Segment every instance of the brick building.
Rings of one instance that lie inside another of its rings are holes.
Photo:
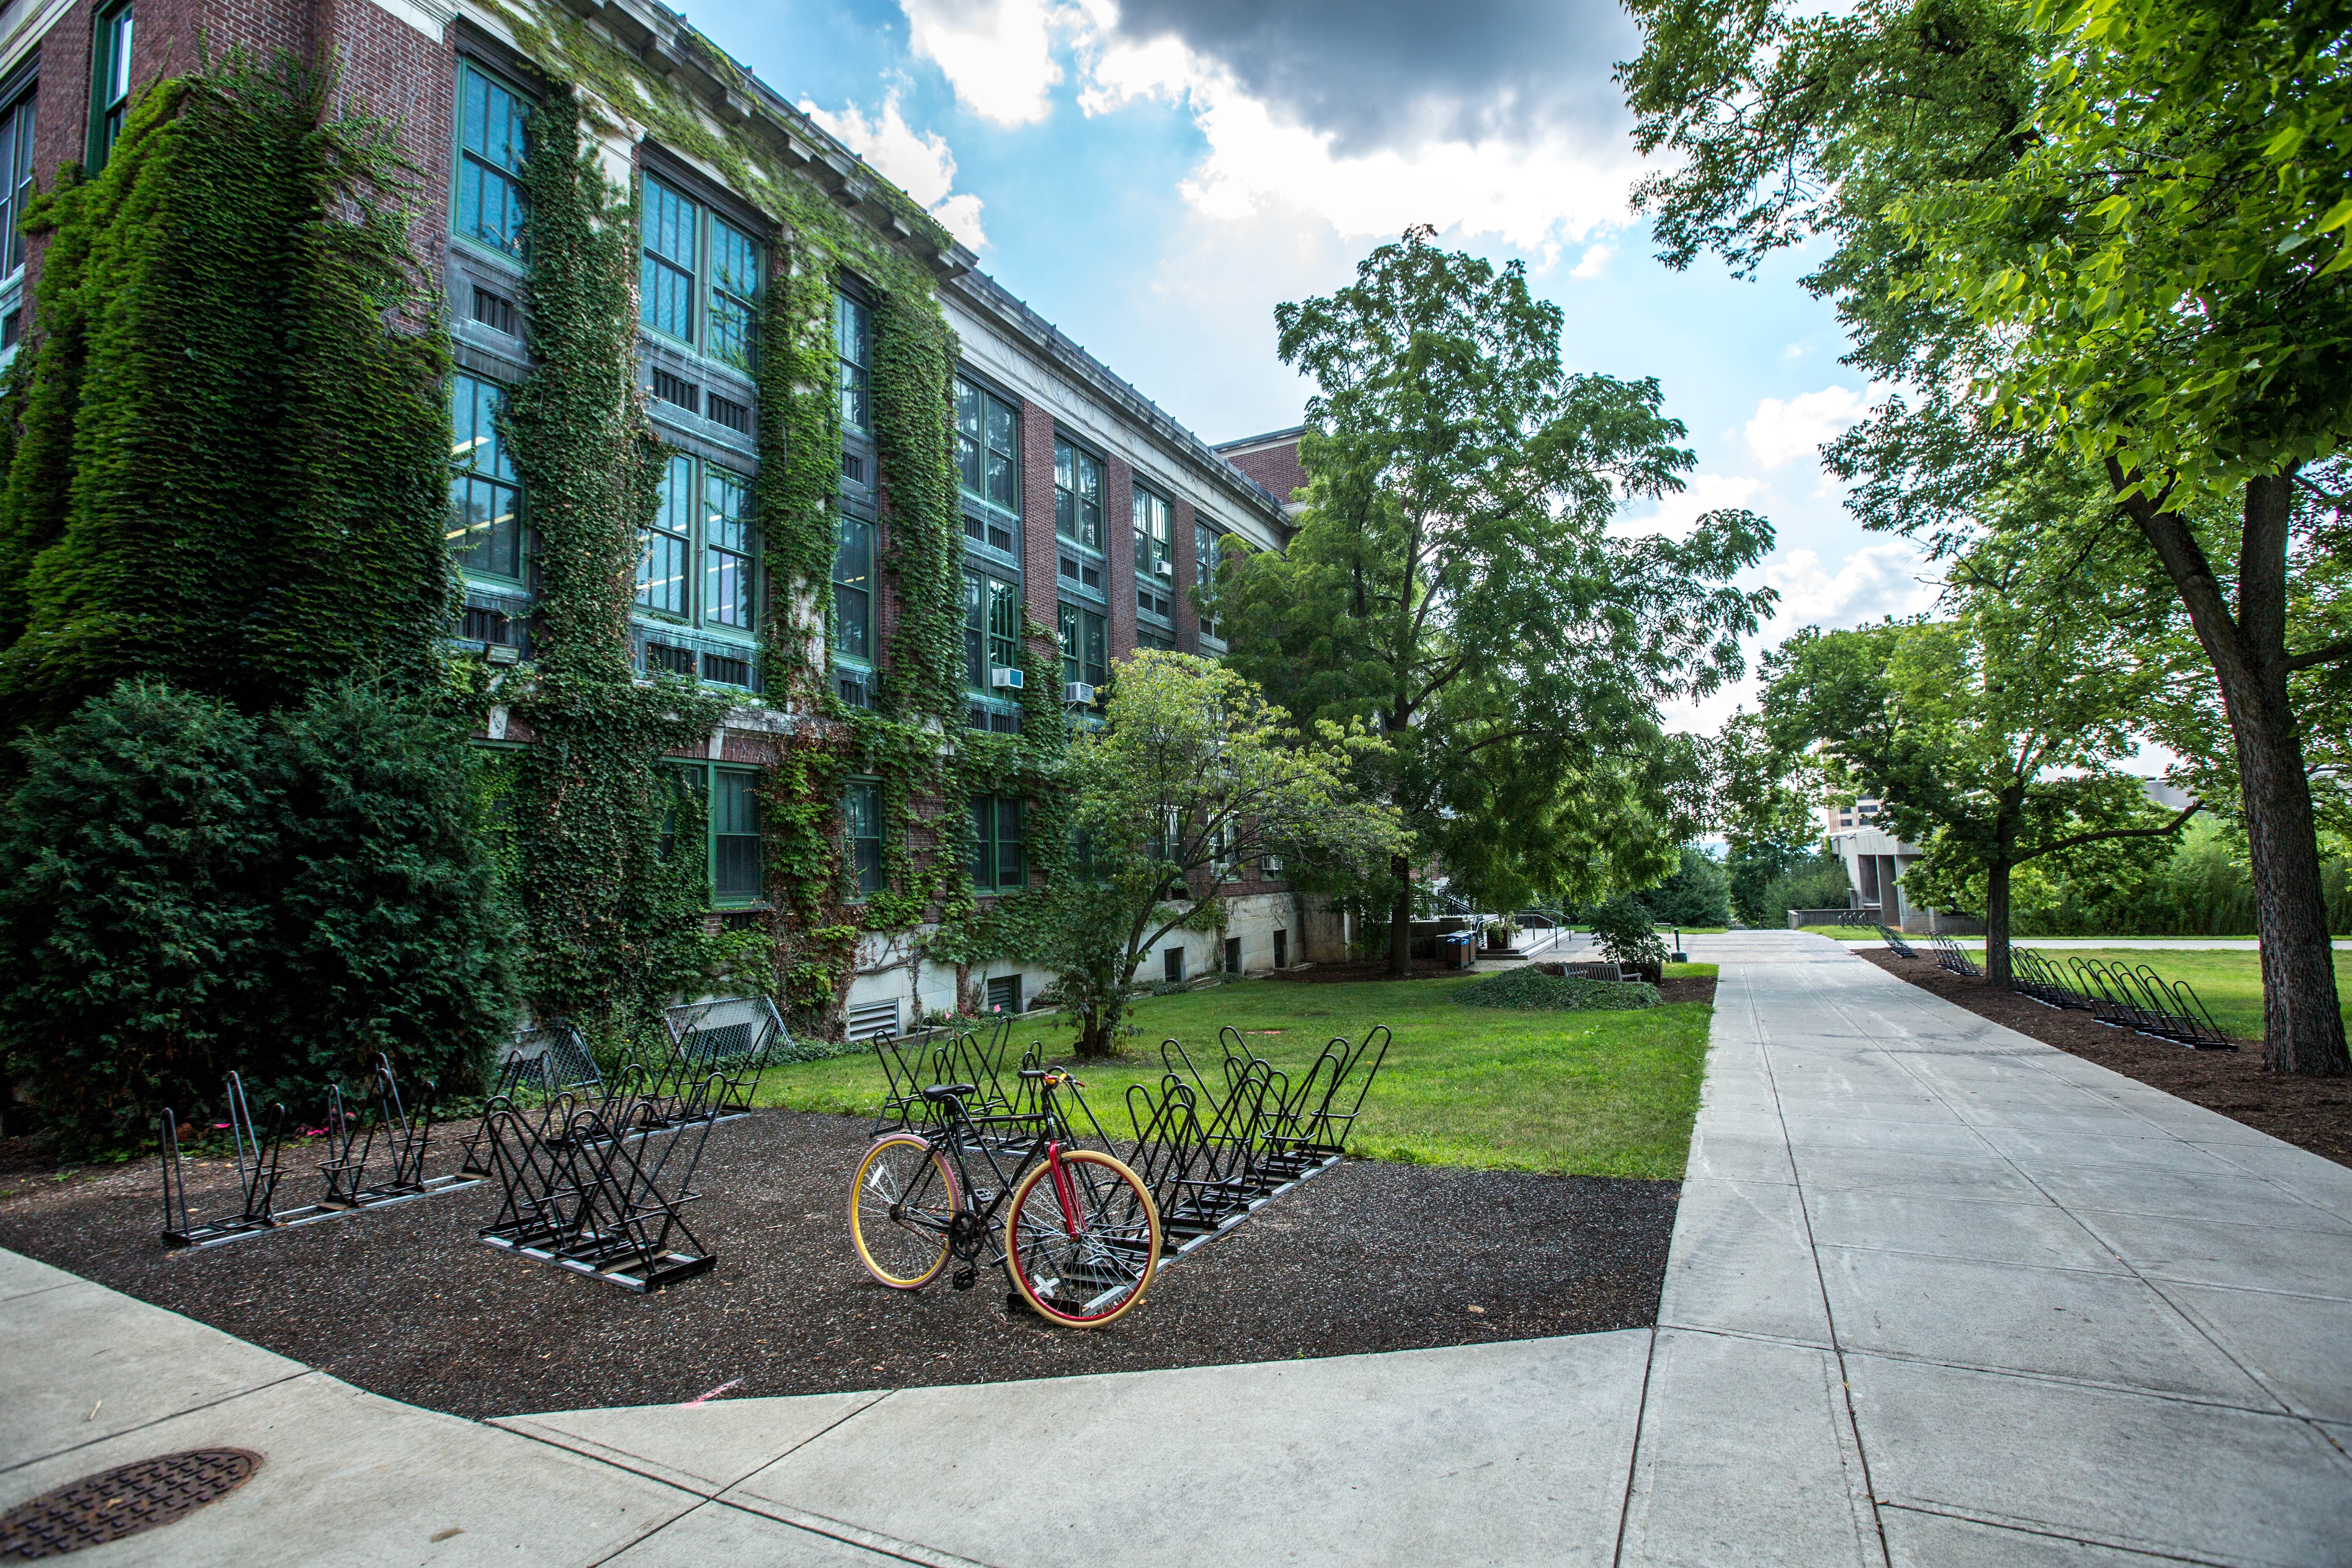
[[[1221,456],[994,282],[866,164],[668,11],[646,0],[529,0],[516,7],[441,0],[12,0],[0,13],[0,203],[11,235],[27,196],[69,165],[100,166],[138,91],[236,47],[331,65],[351,101],[390,122],[424,181],[410,228],[418,257],[439,279],[455,363],[451,541],[466,586],[456,645],[495,666],[530,658],[538,591],[530,506],[496,420],[506,393],[532,374],[520,175],[534,102],[560,79],[582,93],[606,174],[641,202],[638,377],[669,465],[656,525],[644,535],[628,637],[635,668],[688,674],[735,694],[723,727],[689,758],[708,795],[714,920],[755,921],[765,903],[756,779],[807,714],[770,695],[763,632],[799,590],[769,568],[751,500],[767,450],[749,338],[767,293],[782,286],[794,210],[774,186],[728,171],[781,171],[925,274],[961,346],[954,387],[965,599],[966,724],[998,734],[1024,721],[1010,682],[1028,617],[1057,633],[1065,708],[1079,722],[1118,661],[1139,646],[1221,653],[1190,596],[1228,536],[1273,549],[1284,542],[1289,468]],[[887,520],[887,432],[874,429],[872,283],[847,270],[831,280],[842,420],[831,690],[858,708],[890,668],[898,609],[879,562]],[[1256,865],[1236,868],[1227,929],[1171,938],[1145,974],[1265,969],[1302,955],[1300,902],[1286,882]],[[905,932],[869,933],[845,1004],[859,1034],[957,1001],[957,973],[907,961]],[[1027,881],[1016,803],[979,802],[983,847],[972,869],[984,896]],[[13,353],[28,319],[43,246],[12,238],[0,292],[0,353]],[[1049,976],[1009,960],[961,975],[965,998],[1026,1002]],[[853,780],[843,813],[852,840],[878,832],[871,785]],[[494,709],[485,742],[527,743]]]

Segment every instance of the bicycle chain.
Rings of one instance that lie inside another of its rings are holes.
[[[974,1263],[987,1231],[977,1215],[969,1212],[960,1212],[951,1218],[949,1229],[950,1252],[965,1263],[950,1279],[951,1289],[958,1291],[969,1290],[976,1284],[977,1269]]]

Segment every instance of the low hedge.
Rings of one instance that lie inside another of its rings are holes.
[[[1627,1010],[1661,1005],[1662,998],[1656,987],[1644,982],[1610,982],[1552,975],[1532,968],[1518,968],[1487,976],[1462,987],[1453,999],[1465,1005],[1521,1010]]]

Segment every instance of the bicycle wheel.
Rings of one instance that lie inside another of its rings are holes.
[[[879,1283],[896,1289],[914,1289],[935,1279],[950,1259],[949,1226],[960,1205],[953,1173],[945,1157],[919,1134],[901,1132],[878,1139],[862,1157],[854,1177],[848,1205],[849,1237],[864,1266]]]
[[[1006,1268],[1017,1291],[1040,1316],[1069,1327],[1097,1327],[1113,1321],[1141,1301],[1155,1271],[1160,1243],[1160,1216],[1148,1189],[1130,1169],[1109,1154],[1087,1150],[1064,1150],[1059,1169],[1067,1175],[1066,1201],[1051,1163],[1042,1162],[1026,1175],[1014,1192],[1005,1234]]]

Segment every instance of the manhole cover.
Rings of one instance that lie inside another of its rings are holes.
[[[236,1489],[260,1468],[262,1455],[243,1449],[219,1448],[180,1452],[149,1458],[83,1479],[20,1504],[0,1517],[0,1562],[38,1560],[100,1544],[174,1521]]]

